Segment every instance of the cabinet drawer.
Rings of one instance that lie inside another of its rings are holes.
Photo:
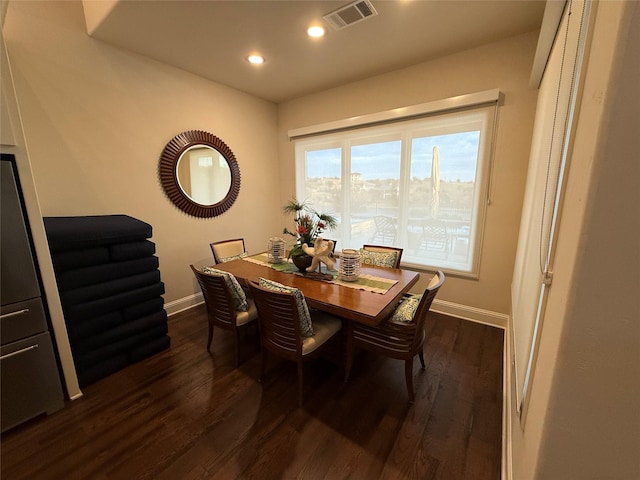
[[[1,403],[2,407],[0,411],[0,424],[2,432],[42,413],[52,413],[64,406],[64,401],[60,379],[49,333],[43,333],[33,337],[4,346],[0,348]]]
[[[11,304],[0,307],[0,343],[3,345],[44,332],[48,330],[42,303],[40,298],[35,298],[30,300]]]

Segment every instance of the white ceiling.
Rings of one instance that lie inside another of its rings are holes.
[[[322,21],[322,16],[350,2],[302,0],[294,1],[142,0],[83,0],[89,35],[99,40],[141,54],[248,93],[277,103],[394,70],[540,28],[545,5],[544,0],[396,0],[370,0],[379,14],[340,30],[335,30]],[[307,38],[306,29],[313,22],[324,24],[328,33],[321,39]],[[258,67],[250,65],[244,58],[253,51],[265,55],[266,62]]]

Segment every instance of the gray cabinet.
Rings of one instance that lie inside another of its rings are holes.
[[[59,373],[45,311],[45,305],[42,299],[36,263],[33,256],[33,251],[13,155],[2,154],[0,177],[1,190],[0,209],[0,254],[0,302],[0,360],[1,394],[0,427],[3,432],[42,413],[51,413],[63,407],[64,400]]]

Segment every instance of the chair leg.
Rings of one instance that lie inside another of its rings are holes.
[[[424,370],[426,368],[423,351],[422,350],[418,352],[419,358],[421,364],[421,368]]]
[[[262,348],[262,359],[260,376],[259,378],[259,382],[262,382],[265,376],[266,371],[267,355],[267,350],[266,348]]]
[[[346,330],[345,347],[345,355],[344,378],[344,383],[349,382],[348,381],[352,367],[353,359],[353,335],[352,326],[349,320]]]
[[[234,337],[235,357],[235,364],[236,368],[238,368],[240,364],[240,343],[241,345],[240,338],[239,339],[240,334],[239,329],[236,328],[234,332]]]
[[[256,346],[258,352],[260,352],[262,348],[262,336],[260,328],[258,323],[256,320],[255,325]]]
[[[214,325],[211,323],[209,323],[208,336],[207,350],[209,353],[212,342],[214,330]]]
[[[405,360],[405,374],[407,387],[409,398],[409,402],[412,403],[414,402],[413,378],[413,358]]]
[[[299,360],[298,365],[298,406],[302,408],[303,402],[303,362]]]

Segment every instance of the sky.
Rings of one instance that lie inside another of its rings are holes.
[[[438,146],[440,161],[440,175],[442,181],[475,181],[480,131],[467,132],[417,138],[413,139],[412,152],[411,177],[427,178],[431,177],[431,168],[434,146]],[[352,172],[360,173],[365,180],[394,178],[399,178],[401,140],[386,142],[352,147]],[[309,178],[328,177],[340,177],[340,148],[308,152],[307,174]]]

